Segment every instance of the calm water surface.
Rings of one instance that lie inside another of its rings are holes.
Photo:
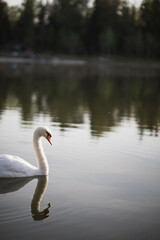
[[[35,128],[40,125],[47,125],[53,133],[53,146],[49,145],[47,141],[43,140],[43,146],[51,169],[48,177],[13,179],[0,179],[0,240],[11,239],[39,239],[74,240],[133,239],[160,239],[160,139],[159,135],[160,115],[160,71],[155,69],[114,66],[110,67],[60,66],[34,65],[16,65],[0,64],[0,154],[5,153],[20,156],[32,164],[36,165],[32,142],[32,135]]]

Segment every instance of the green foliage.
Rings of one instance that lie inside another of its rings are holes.
[[[107,30],[107,31],[102,33],[100,36],[100,44],[101,52],[103,55],[108,54],[110,55],[111,54],[114,52],[115,43],[116,43],[115,39],[115,35],[113,31],[109,26]]]
[[[129,5],[127,0],[95,0],[93,6],[89,7],[89,0],[55,0],[51,3],[43,3],[42,1],[28,0],[24,0],[21,7],[8,7],[5,1],[0,1],[0,45],[1,49],[14,48],[15,45],[19,45],[23,50],[46,51],[50,51],[56,53],[74,54],[105,55],[122,55],[143,57],[152,58],[160,58],[160,0],[143,0],[143,1],[139,9]]]
[[[158,0],[144,0],[141,6],[140,11],[141,29],[144,35],[145,39],[145,54],[148,58],[153,57],[160,57],[160,44],[159,46],[160,38],[160,30],[159,32],[160,26],[160,1]]]
[[[11,29],[9,21],[9,19],[7,11],[7,4],[5,3],[6,2],[0,1],[0,47],[6,45],[4,44],[10,42],[11,33]]]
[[[50,37],[53,39],[53,50],[57,52],[63,52],[72,54],[77,53],[81,53],[82,47],[81,41],[82,43],[83,41],[84,31],[85,27],[84,22],[85,16],[85,12],[87,5],[87,1],[85,0],[77,0],[79,1],[73,0],[67,0],[69,1],[63,0],[58,0],[56,1],[55,1],[50,12],[49,18],[49,22],[48,24],[50,29],[54,29],[55,30],[51,32],[54,34]]]
[[[144,55],[144,41],[143,36],[141,31],[137,31],[134,38],[135,50],[136,57],[137,55],[139,57]]]
[[[18,34],[19,39],[18,39],[25,47],[30,48],[31,48],[33,44],[34,26],[34,2],[36,1],[32,0],[25,0],[22,6],[23,6],[22,8],[20,17],[17,23],[18,33],[20,34]]]

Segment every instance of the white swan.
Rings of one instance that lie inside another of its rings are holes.
[[[33,137],[33,144],[36,156],[37,164],[38,162],[38,167],[36,167],[27,162],[21,158],[20,158],[16,156],[9,155],[3,154],[5,155],[0,155],[0,178],[6,178],[25,177],[29,177],[43,175],[47,175],[49,171],[48,163],[45,155],[43,149],[41,141],[41,137],[45,137],[52,145],[51,138],[52,136],[50,130],[46,127],[38,127],[35,131]]]

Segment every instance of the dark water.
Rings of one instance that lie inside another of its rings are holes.
[[[0,179],[0,239],[54,239],[58,240],[79,239],[95,240],[112,239],[160,239],[160,139],[159,135],[160,117],[160,69],[151,67],[115,66],[63,66],[0,64],[0,154],[6,153],[20,156],[32,164],[36,165],[32,144],[32,135],[35,128],[40,125],[47,125],[53,133],[53,144],[52,148],[44,139],[43,144],[50,168],[50,172],[48,177],[16,179]]]

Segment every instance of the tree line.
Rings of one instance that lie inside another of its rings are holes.
[[[53,0],[52,3],[33,0],[24,0],[22,6],[8,6],[5,1],[0,0],[0,51],[16,50],[21,51],[31,50],[35,52],[46,52],[54,54],[85,55],[93,55],[110,56],[115,55],[149,58],[160,58],[160,0],[143,0],[140,7],[130,6],[126,0],[95,0],[92,7],[89,4],[89,0]]]

